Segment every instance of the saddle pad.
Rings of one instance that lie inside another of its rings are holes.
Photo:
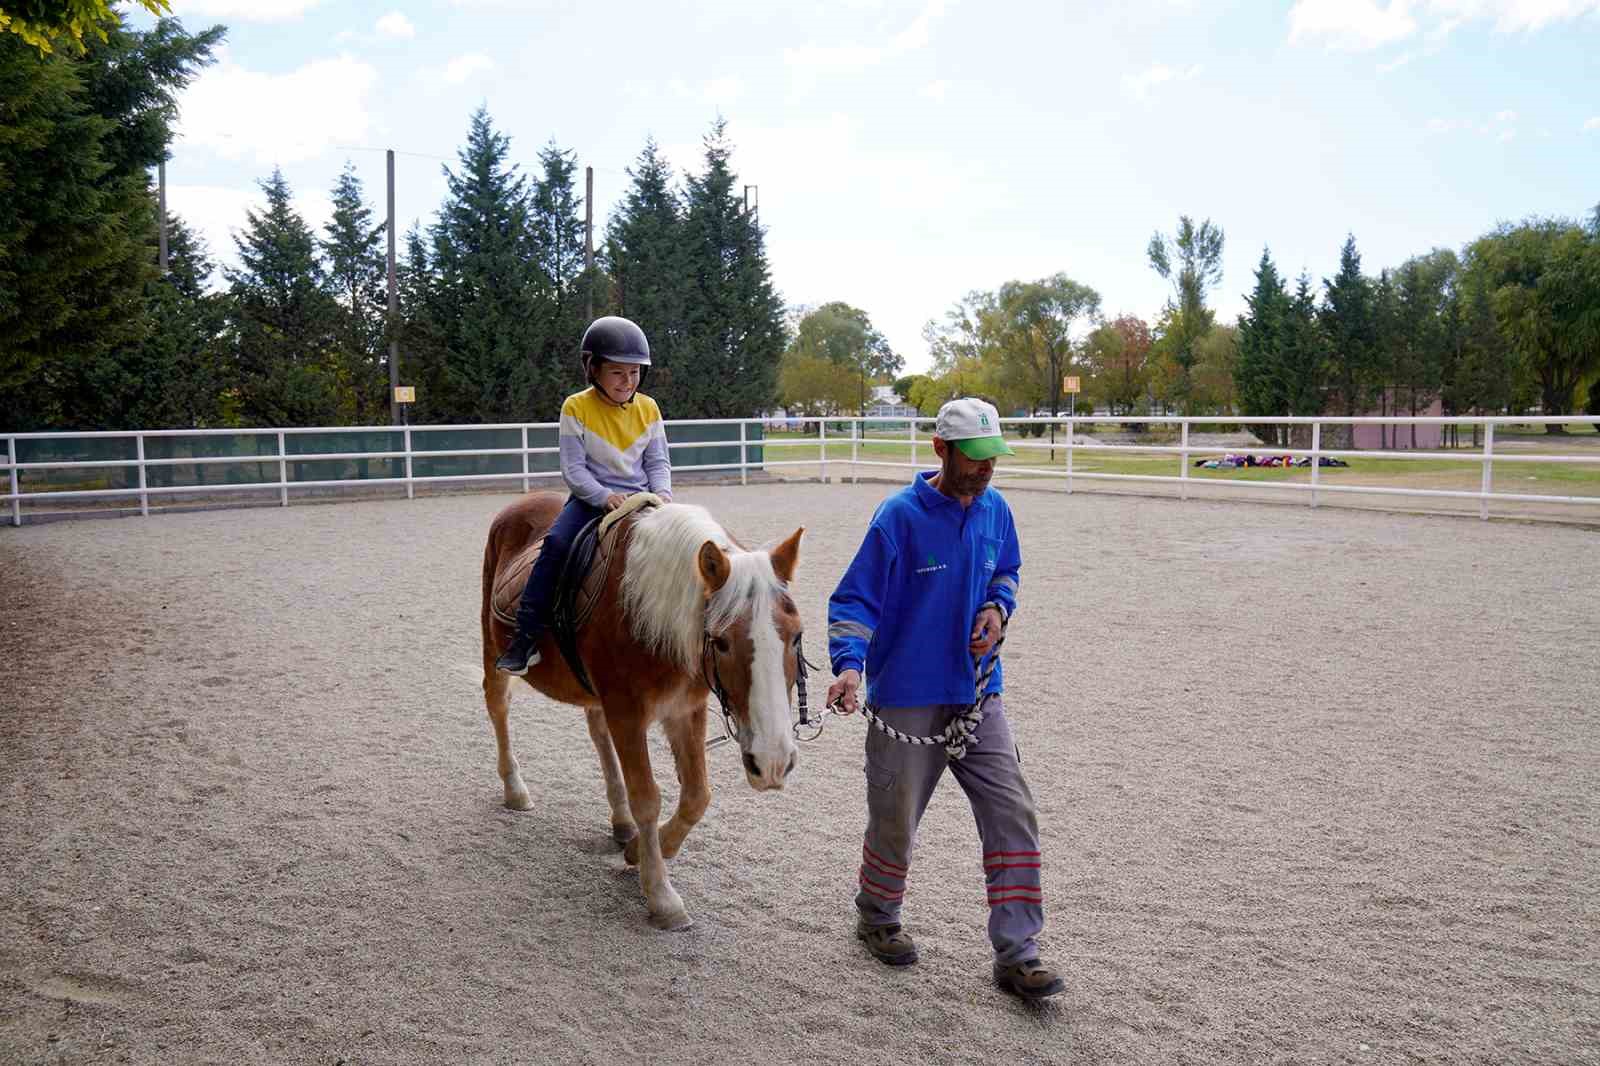
[[[495,617],[507,625],[514,627],[522,593],[532,568],[541,551],[544,541],[542,537],[516,556],[510,565],[501,572],[494,585],[491,600],[491,609]]]

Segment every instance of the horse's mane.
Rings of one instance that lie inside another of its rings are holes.
[[[634,635],[648,648],[690,673],[698,673],[704,632],[719,631],[752,606],[758,612],[783,590],[767,552],[742,550],[703,507],[673,503],[641,514],[633,528],[622,581],[623,606]],[[723,587],[704,605],[705,587],[698,574],[697,556],[702,544],[709,539],[727,552],[732,572]]]

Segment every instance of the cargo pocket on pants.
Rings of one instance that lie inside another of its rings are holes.
[[[893,786],[896,775],[894,771],[878,766],[869,759],[864,762],[864,772],[870,787],[883,791],[889,791]]]

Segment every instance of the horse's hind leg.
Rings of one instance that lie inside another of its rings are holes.
[[[521,776],[518,761],[511,752],[508,721],[510,685],[513,677],[495,670],[491,657],[486,653],[485,671],[483,685],[488,713],[495,733],[498,749],[498,771],[503,783],[506,807],[516,810],[527,810],[531,808],[531,799]]]
[[[707,712],[703,702],[698,706],[670,717],[662,724],[675,758],[680,784],[679,802],[675,815],[663,825],[661,831],[661,851],[665,859],[673,858],[692,829],[702,818],[709,804],[710,792],[707,778],[705,736]]]
[[[636,836],[636,828],[629,809],[628,796],[621,769],[606,722],[603,710],[599,707],[586,707],[585,712],[589,733],[597,754],[605,783],[606,796],[610,810],[612,837],[618,845],[625,845]]]

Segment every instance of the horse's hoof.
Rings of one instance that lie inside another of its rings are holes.
[[[612,825],[612,838],[617,845],[625,847],[637,836],[637,829],[632,823]]]
[[[651,925],[663,931],[674,932],[685,931],[693,927],[693,921],[686,911],[679,911],[674,914],[666,915],[650,914],[648,919]]]
[[[507,792],[505,799],[505,806],[509,809],[519,811],[527,811],[532,809],[533,804],[528,791],[524,790],[519,792]]]
[[[633,838],[626,842],[623,851],[623,855],[625,862],[629,865],[637,865],[639,861],[639,839],[636,834]]]

